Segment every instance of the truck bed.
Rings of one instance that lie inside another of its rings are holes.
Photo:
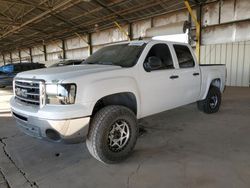
[[[223,92],[226,80],[226,65],[224,64],[200,64],[201,78],[201,94],[200,99],[204,99],[206,96],[207,92],[209,88],[207,87],[211,84],[207,84],[210,83],[215,79],[219,79],[221,83],[220,85],[220,89],[222,93]]]

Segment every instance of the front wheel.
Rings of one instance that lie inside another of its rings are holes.
[[[121,106],[108,106],[103,108],[95,114],[90,124],[90,130],[86,141],[87,147],[92,156],[98,160],[104,163],[116,163],[121,161],[125,159],[130,155],[133,150],[136,143],[137,138],[138,134],[138,129],[137,120],[134,113],[129,109],[125,107]]]
[[[221,93],[219,88],[212,86],[211,86],[205,99],[197,102],[198,109],[204,112],[209,114],[218,112],[220,107],[221,101]]]

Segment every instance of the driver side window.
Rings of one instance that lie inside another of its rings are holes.
[[[151,47],[150,51],[149,51],[144,63],[144,67],[147,72],[158,70],[167,69],[174,69],[173,61],[171,53],[167,44],[163,44],[156,44],[155,45]]]

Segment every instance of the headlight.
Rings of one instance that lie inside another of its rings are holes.
[[[46,99],[47,104],[62,104],[64,105],[69,104],[73,104],[75,103],[76,93],[76,84],[48,84],[47,86],[46,84],[46,89],[47,101]]]

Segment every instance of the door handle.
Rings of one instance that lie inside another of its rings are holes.
[[[180,77],[177,75],[173,75],[169,77],[171,78],[169,79],[176,79]]]
[[[197,73],[193,73],[193,76],[198,76],[200,74],[196,72]]]

